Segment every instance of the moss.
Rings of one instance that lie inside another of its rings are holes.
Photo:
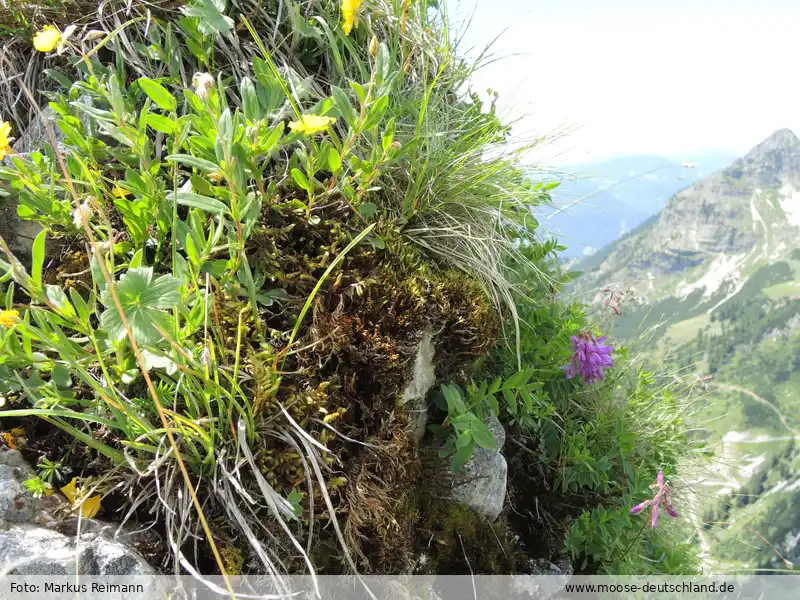
[[[428,331],[434,334],[439,377],[443,380],[463,379],[469,365],[497,341],[497,318],[482,288],[467,276],[426,261],[399,231],[379,222],[375,230],[384,244],[361,243],[347,255],[316,296],[290,353],[282,346],[284,338],[275,335],[273,356],[286,356],[279,386],[276,390],[277,373],[268,366],[270,356],[250,353],[247,366],[256,381],[251,389],[259,414],[267,419],[281,403],[303,427],[333,451],[326,461],[339,467],[327,480],[348,545],[362,573],[407,573],[414,565],[416,529],[426,510],[416,499],[414,490],[423,486],[420,452],[410,434],[410,423],[400,398],[410,378],[419,342]],[[267,307],[260,312],[263,327],[273,331],[288,331],[295,325],[290,315],[297,315],[324,271],[361,228],[340,215],[345,206],[332,206],[315,227],[286,203],[275,199],[262,210],[261,225],[249,239],[247,250],[249,263],[266,274],[269,284],[284,289],[289,299],[282,307]],[[264,440],[260,461],[269,481],[280,490],[305,489],[302,464],[276,440]],[[346,565],[332,528],[322,528],[312,550],[321,573],[339,573]],[[346,443],[313,420],[328,416],[343,435],[364,441],[368,445]]]
[[[244,556],[241,550],[231,545],[223,547],[220,552],[226,570],[229,575],[241,575],[244,563]]]
[[[444,574],[463,575],[472,573],[487,575],[516,573],[520,562],[521,551],[509,526],[503,521],[490,523],[480,514],[468,507],[443,498],[432,498],[423,492],[426,509],[416,537],[416,572],[420,574]]]

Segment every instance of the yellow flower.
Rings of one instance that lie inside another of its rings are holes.
[[[113,195],[118,198],[123,198],[129,196],[131,192],[125,189],[118,185],[115,185],[115,186],[112,191]]]
[[[343,22],[342,25],[342,29],[346,35],[349,35],[354,25],[356,13],[363,1],[364,0],[341,0],[341,9]]]
[[[2,161],[5,157],[13,152],[10,146],[10,143],[14,138],[10,136],[11,130],[11,125],[7,122],[3,120],[0,124],[0,161]]]
[[[335,123],[335,118],[325,116],[311,115],[302,115],[299,121],[294,121],[289,123],[289,127],[294,131],[308,135],[312,135],[319,132],[325,131],[329,125]]]
[[[19,317],[19,312],[16,310],[2,310],[0,313],[0,326],[11,327],[16,324]]]
[[[61,491],[70,503],[74,503],[75,498],[77,491],[77,478],[73,478],[70,483],[65,486],[61,488]]]
[[[101,508],[100,499],[100,495],[96,495],[87,498],[81,503],[80,512],[82,517],[87,518],[92,518],[98,513]],[[77,494],[77,478],[73,478],[69,484],[61,488],[61,491],[70,503],[74,505]]]
[[[50,52],[61,42],[62,36],[58,29],[50,25],[46,25],[43,30],[36,33],[33,38],[33,44],[35,49],[41,52]]]
[[[92,518],[98,513],[101,508],[100,497],[99,495],[94,495],[84,500],[81,506],[81,515],[85,518]]]
[[[3,432],[1,435],[5,444],[8,448],[12,450],[16,450],[18,446],[14,437],[11,433],[7,432]]]

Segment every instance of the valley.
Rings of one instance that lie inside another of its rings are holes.
[[[704,560],[711,570],[785,570],[800,560],[800,458],[793,441],[800,433],[800,184],[800,139],[787,129],[777,131],[743,157],[672,196],[661,211],[607,247],[580,262],[576,268],[582,273],[573,291],[596,308],[613,327],[613,335],[644,351],[665,377],[695,397],[692,435],[708,441],[717,449],[713,464],[701,466],[685,482]],[[611,293],[622,299],[620,316],[609,314],[607,300]]]

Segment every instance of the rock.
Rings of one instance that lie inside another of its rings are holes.
[[[403,400],[411,420],[411,430],[413,439],[418,442],[423,438],[427,421],[427,407],[426,396],[428,392],[436,383],[435,366],[433,361],[435,350],[430,333],[425,333],[418,347],[411,381],[403,392]]]
[[[475,446],[472,460],[465,464],[454,483],[452,494],[453,499],[458,502],[469,506],[482,514],[490,521],[496,520],[503,508],[506,493],[507,479],[507,463],[500,451],[505,441],[505,432],[502,425],[496,417],[491,416],[485,421],[496,443],[496,448],[489,450]]]
[[[17,450],[2,450],[0,454],[0,572],[19,575],[47,574],[122,575],[155,574],[154,570],[138,552],[114,536],[115,526],[97,520],[85,519],[80,523],[81,532],[80,539],[74,535],[77,531],[77,518],[62,518],[69,515],[67,501],[59,494],[36,499],[27,492],[23,482],[35,473]]]
[[[108,538],[102,533],[95,532],[82,534],[80,538],[67,536],[55,531],[34,525],[26,524],[17,524],[0,531],[0,571],[12,575],[71,575],[75,574],[109,576],[138,575],[155,574],[154,569],[135,551],[126,545]]]
[[[555,563],[542,559],[531,559],[528,566],[529,575],[516,575],[511,577],[512,583],[509,590],[509,596],[521,599],[539,599],[543,600],[555,597],[562,590],[573,574],[573,566],[568,560],[563,559]]]
[[[0,202],[0,234],[5,239],[14,255],[28,268],[30,266],[31,248],[34,239],[42,229],[38,222],[21,219],[18,215],[17,208],[19,203],[18,198],[15,196]]]
[[[28,493],[24,485],[25,480],[34,475],[34,471],[24,460],[19,450],[0,450],[0,526],[12,523],[32,523],[44,526],[53,526],[58,520],[57,514],[69,505],[60,494],[54,494],[48,497],[35,498]]]
[[[532,559],[529,566],[531,575],[560,575],[571,576],[574,571],[573,567],[570,561],[566,559],[562,559],[555,563],[542,559]]]

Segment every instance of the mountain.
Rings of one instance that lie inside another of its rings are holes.
[[[710,152],[705,154],[677,159],[654,155],[631,155],[577,165],[553,193],[554,205],[543,211],[542,225],[568,247],[566,257],[578,257],[588,254],[610,243],[661,209],[670,196],[729,163],[735,158],[726,154]],[[684,162],[692,167],[685,167]]]
[[[704,178],[672,197],[661,212],[596,255],[583,261],[578,268],[588,272],[582,282],[582,288],[592,283],[636,285],[643,299],[650,303],[669,298],[681,303],[692,297],[693,312],[711,312],[740,291],[760,267],[791,259],[800,225],[800,141],[794,133],[784,129],[777,132],[728,167]]]
[[[577,269],[583,272],[574,290],[610,316],[605,304],[613,290],[621,300],[621,316],[611,316],[613,335],[630,343],[645,344],[652,362],[661,364],[664,372],[687,384],[697,397],[694,434],[717,444],[717,461],[704,477],[699,477],[692,493],[700,500],[698,506],[727,506],[724,517],[700,539],[718,566],[764,568],[784,565],[779,555],[800,560],[800,458],[790,442],[800,436],[800,138],[783,128],[722,170],[711,174],[672,196],[661,211],[612,244],[580,262]],[[738,548],[745,538],[750,549]]]

